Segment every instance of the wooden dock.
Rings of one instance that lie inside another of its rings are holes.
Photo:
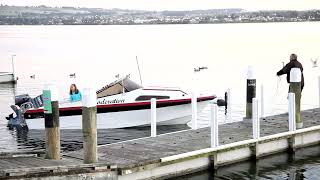
[[[296,132],[288,132],[288,114],[283,114],[261,119],[261,139],[252,139],[252,123],[250,120],[222,125],[219,126],[219,140],[220,146],[216,148],[210,148],[210,128],[205,128],[194,130],[187,130],[179,132],[162,135],[152,138],[150,137],[107,145],[99,146],[98,151],[99,163],[95,164],[83,164],[83,154],[82,150],[64,154],[62,160],[57,161],[47,160],[41,157],[41,153],[27,153],[27,155],[21,155],[24,153],[4,153],[0,154],[0,179],[13,178],[30,178],[34,177],[62,179],[77,179],[80,177],[84,177],[88,179],[140,179],[172,177],[205,169],[211,166],[217,167],[254,157],[256,158],[279,152],[284,151],[290,147],[292,149],[317,144],[320,142],[320,109],[313,109],[302,111],[301,117],[304,123],[304,129],[297,130]]]

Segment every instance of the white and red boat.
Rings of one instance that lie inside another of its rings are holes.
[[[99,129],[120,128],[139,126],[148,126],[150,123],[150,98],[157,98],[157,125],[166,125],[185,124],[191,120],[191,96],[180,89],[176,88],[168,88],[154,87],[144,88],[138,84],[129,79],[129,76],[118,80],[104,87],[97,91],[97,125]],[[72,103],[65,103],[59,104],[60,122],[60,129],[81,129],[82,117],[82,106],[81,102],[76,102]],[[24,114],[29,129],[42,129],[45,127],[43,118],[44,114],[42,107],[27,109]],[[212,100],[217,97],[213,95],[211,96],[201,96],[197,98],[198,112],[202,111],[208,104]]]

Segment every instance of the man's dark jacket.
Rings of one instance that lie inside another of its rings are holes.
[[[287,74],[287,82],[290,83],[290,72],[292,68],[300,68],[301,72],[301,90],[302,90],[304,86],[304,81],[303,68],[302,64],[298,61],[296,60],[292,60],[287,64],[279,71],[277,73],[278,77],[280,75]]]

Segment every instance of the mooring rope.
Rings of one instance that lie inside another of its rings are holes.
[[[277,95],[278,95],[279,91],[279,86],[281,82],[281,78],[279,75],[278,78],[275,94],[274,92],[274,98],[273,98],[274,100]]]
[[[280,94],[281,94],[282,91],[279,91],[280,83],[281,85],[282,80],[280,76],[278,76],[277,84],[275,92],[270,104],[272,108],[271,109],[272,112],[277,109],[277,105],[276,103],[278,99]]]

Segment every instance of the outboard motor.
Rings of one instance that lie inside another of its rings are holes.
[[[10,106],[16,115],[15,118],[13,113],[11,114],[7,117],[6,118],[8,121],[7,127],[9,127],[9,129],[17,128],[18,129],[28,129],[26,121],[24,117],[24,114],[28,109],[33,108],[37,109],[38,108],[43,106],[43,95],[40,95],[34,98],[32,98],[27,94],[23,94],[21,95],[15,96],[15,105]]]
[[[27,124],[24,117],[24,114],[26,110],[33,107],[32,105],[32,101],[33,99],[27,94],[23,94],[21,95],[15,96],[15,105],[12,105],[10,106],[14,112],[7,117],[5,118],[8,120],[7,127],[10,129],[16,128],[19,129],[28,129]],[[14,118],[14,114],[16,115]]]
[[[10,106],[16,115],[16,117],[13,117],[13,114],[9,116],[11,118],[8,121],[7,127],[10,129],[16,128],[21,129],[28,129],[28,127],[23,114],[22,110],[19,106],[15,105],[12,105]]]
[[[31,97],[27,94],[23,94],[21,95],[15,96],[15,105],[20,106],[24,103],[29,102],[31,101]]]

